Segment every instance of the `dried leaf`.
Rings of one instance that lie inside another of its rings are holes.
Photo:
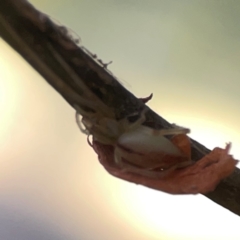
[[[105,168],[109,173],[117,177],[134,183],[139,184],[155,189],[163,191],[168,193],[175,194],[189,194],[206,193],[214,190],[217,185],[220,181],[228,176],[233,172],[238,161],[235,160],[229,153],[230,148],[231,144],[227,144],[225,149],[216,148],[207,155],[198,161],[194,164],[185,168],[177,169],[166,176],[162,178],[157,179],[149,178],[151,177],[142,176],[139,174],[127,172],[117,167],[113,160],[114,147],[110,145],[105,145],[93,140],[92,146],[97,154],[100,162]]]
[[[189,137],[185,134],[177,134],[179,135],[175,135],[171,138],[171,142],[175,145],[183,152],[184,156],[186,156],[189,160],[191,157],[191,146]]]

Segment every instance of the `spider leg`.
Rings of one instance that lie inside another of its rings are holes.
[[[90,133],[87,129],[83,127],[82,121],[80,120],[80,116],[78,112],[76,110],[75,116],[76,122],[81,132],[87,135],[91,134]]]
[[[163,135],[175,135],[182,134],[186,134],[190,132],[190,129],[184,128],[174,128],[170,129],[165,129],[157,130],[153,130],[153,134],[161,135],[165,136]]]
[[[89,130],[85,127],[83,127],[84,123],[83,125],[83,118],[84,118],[83,116],[81,120],[80,117],[80,115],[84,116],[93,117],[94,115],[94,113],[90,113],[81,108],[77,105],[74,105],[74,107],[76,110],[75,116],[76,122],[81,132],[87,135],[91,134],[90,133]]]
[[[162,178],[168,174],[173,171],[178,167],[176,166],[174,166],[168,169],[164,169],[157,171],[153,171],[155,170],[153,169],[158,167],[156,166],[149,168],[141,168],[137,166],[132,165],[129,163],[124,162],[122,159],[125,154],[120,148],[116,147],[114,152],[114,156],[115,164],[124,172],[134,173],[144,176],[152,178]]]
[[[180,131],[183,130],[184,131],[185,130],[186,131],[185,134],[190,133],[190,129],[185,128],[180,126],[176,124],[172,124],[173,129],[179,129]],[[183,134],[185,133],[183,132],[182,132]]]
[[[149,127],[143,126],[141,126],[141,131],[145,133],[145,134],[152,135],[156,135],[154,136],[160,135],[164,136],[167,135],[171,135],[186,134],[190,132],[190,129],[185,128],[177,126],[176,128],[174,125],[174,128],[164,129],[154,129]]]
[[[80,115],[82,115],[84,117],[90,117],[88,118],[95,116],[97,111],[97,106],[93,104],[90,101],[88,105],[87,103],[86,106],[94,111],[95,112],[91,112],[87,111],[75,104],[76,105],[73,105],[75,109],[77,114]]]

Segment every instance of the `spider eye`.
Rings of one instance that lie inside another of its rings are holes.
[[[136,120],[141,116],[139,114],[135,114],[137,115],[127,117],[128,121],[131,123],[136,122],[134,121],[138,121]]]

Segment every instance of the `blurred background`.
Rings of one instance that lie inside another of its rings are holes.
[[[37,72],[33,69],[0,38],[0,133],[0,240],[127,240],[133,239],[144,240],[234,240],[240,239],[240,218],[201,195],[191,196],[174,196],[123,181],[108,174],[98,162],[97,156],[87,143],[86,138],[79,130],[75,122],[74,111],[45,81]],[[217,146],[224,147],[226,142],[232,142],[232,153],[236,159],[240,159],[239,112],[240,98],[240,32],[239,28],[240,16],[240,2],[236,0],[183,0],[179,1],[169,0],[120,0],[90,0],[31,0],[32,4],[79,35],[83,45],[106,62],[113,61],[109,68],[125,87],[139,97],[145,97],[152,93],[155,97],[147,104],[154,110],[169,121],[190,128],[192,137],[211,149]]]

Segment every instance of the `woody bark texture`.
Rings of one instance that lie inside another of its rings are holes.
[[[77,45],[77,41],[70,36],[68,31],[65,27],[57,25],[50,20],[48,16],[38,11],[28,2],[24,0],[1,0],[0,15],[0,36],[40,73],[53,88],[73,107],[77,104],[81,105],[84,99],[93,99],[101,105],[105,105],[111,108],[116,119],[120,119],[134,112],[140,111],[143,107],[144,103],[123,87],[112,73],[107,70],[105,65],[97,61],[95,56],[85,49]],[[240,170],[236,168],[232,175],[221,182],[214,191],[207,194],[205,196],[227,209],[240,216]],[[153,111],[150,108],[146,115],[146,125],[157,129],[166,128],[171,128],[171,124]],[[192,160],[197,161],[211,151],[191,138]],[[85,109],[87,112],[91,109]]]

